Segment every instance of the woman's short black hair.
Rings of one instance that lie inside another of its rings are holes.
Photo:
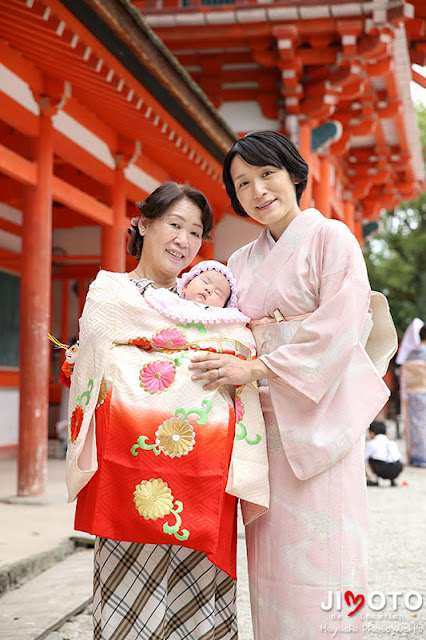
[[[232,161],[236,155],[240,155],[249,165],[262,166],[270,165],[282,169],[286,169],[293,179],[300,180],[295,186],[297,203],[300,204],[300,199],[306,187],[308,178],[308,166],[290,139],[280,133],[270,130],[250,132],[234,144],[228,152],[224,162],[223,171],[223,180],[233,209],[238,215],[247,217],[247,213],[242,208],[238,200],[230,171]]]
[[[214,224],[214,216],[209,203],[206,197],[202,192],[187,185],[170,181],[160,185],[143,201],[135,203],[139,210],[140,215],[148,220],[153,220],[161,218],[172,204],[180,200],[185,199],[189,200],[200,209],[203,228],[202,240],[211,240],[209,233],[213,228]],[[132,218],[129,230],[130,238],[127,247],[128,254],[135,256],[138,261],[141,256],[143,244],[143,237],[139,232],[138,223],[140,218]]]

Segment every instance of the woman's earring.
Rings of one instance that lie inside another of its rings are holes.
[[[139,230],[140,235],[144,235],[145,233],[145,227],[141,227]]]

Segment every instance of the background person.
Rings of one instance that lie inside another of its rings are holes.
[[[300,210],[299,203],[307,182],[308,166],[288,138],[271,130],[250,133],[235,143],[225,158],[223,177],[235,213],[250,217],[265,226],[258,239],[233,253],[228,263],[237,281],[239,308],[256,321],[251,323],[260,357],[249,363],[221,354],[198,355],[193,358],[194,379],[205,381],[207,390],[222,384],[244,384],[258,379],[267,432],[271,490],[271,503],[269,512],[246,528],[251,600],[255,639],[296,638],[300,640],[318,640],[321,624],[330,622],[320,605],[330,588],[342,591],[366,592],[367,544],[367,511],[363,454],[365,430],[387,400],[389,392],[363,349],[370,298],[370,288],[360,247],[348,227],[339,221],[328,219],[315,209]],[[361,628],[351,636],[354,640],[363,637]],[[218,367],[222,378],[216,382]]]
[[[422,325],[419,331],[420,344],[409,352],[401,368],[401,388],[404,422],[404,431],[407,449],[407,460],[409,464],[426,468],[426,326]]]
[[[400,459],[401,455],[397,444],[389,439],[386,434],[386,424],[381,421],[373,421],[369,428],[370,439],[366,441],[365,452],[367,486],[379,486],[378,478],[389,479],[391,486],[396,486],[395,480],[403,470],[403,466]]]

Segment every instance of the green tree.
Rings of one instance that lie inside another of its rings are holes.
[[[416,108],[420,134],[420,138],[422,147],[424,154],[426,147],[426,105],[418,101],[415,106]]]
[[[395,210],[384,213],[381,218],[381,230],[374,236],[365,240],[364,247],[364,254],[372,288],[382,292],[387,296],[393,318],[399,333],[403,333],[414,317],[419,317],[426,322],[426,192],[424,192],[414,201],[401,203]],[[426,149],[426,105],[416,104],[422,147]]]

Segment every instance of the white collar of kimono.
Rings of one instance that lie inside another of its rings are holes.
[[[266,231],[265,236],[268,247],[271,249],[275,246],[276,242],[271,233],[268,227],[266,227]]]
[[[145,301],[160,313],[168,318],[182,322],[200,322],[204,324],[233,323],[239,322],[246,323],[250,321],[249,317],[245,315],[236,308],[230,307],[222,308],[203,305],[196,302],[186,300],[166,289],[156,289],[152,287],[148,287],[145,293]]]
[[[324,217],[316,208],[308,208],[300,212],[290,223],[278,239],[275,241],[268,227],[263,227],[262,231],[255,242],[258,248],[263,252],[265,259],[269,256],[274,256],[274,252],[278,251],[283,259],[283,251],[286,246],[289,256],[308,230],[313,222]]]
[[[300,231],[306,229],[307,218],[314,218],[323,217],[321,213],[315,208],[310,208],[303,210],[301,210],[299,214],[295,216],[278,239],[274,239],[268,227],[264,227],[264,238],[269,248],[272,249],[283,237],[283,239],[294,233],[300,233]]]

